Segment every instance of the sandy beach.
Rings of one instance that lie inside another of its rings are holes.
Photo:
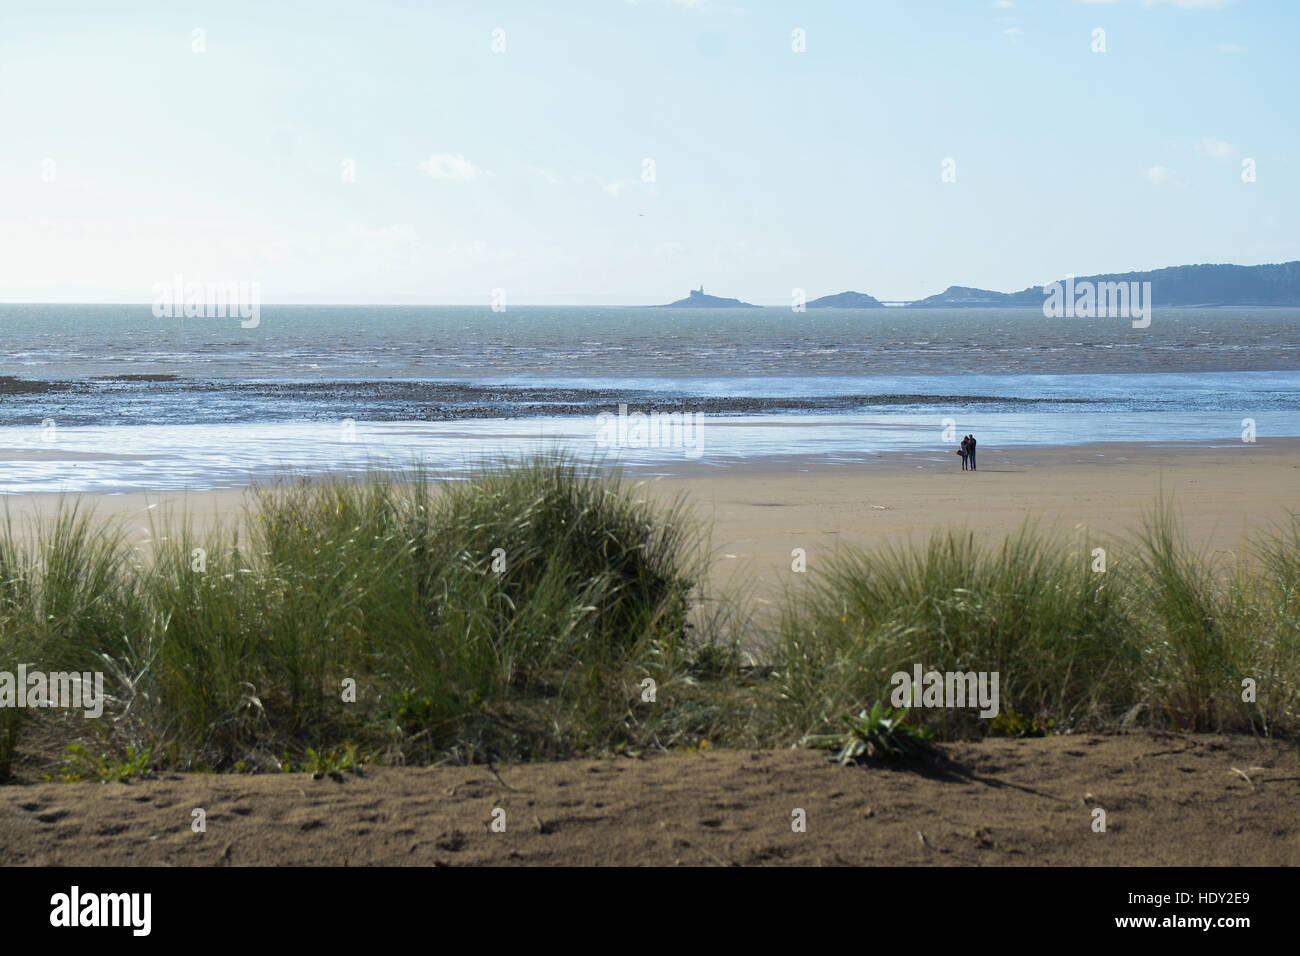
[[[1300,510],[1300,440],[1275,441],[1205,449],[1178,445],[1095,444],[1066,448],[989,449],[980,453],[978,472],[962,473],[955,454],[950,464],[902,455],[859,464],[783,463],[661,479],[665,491],[687,493],[714,527],[715,579],[721,581],[749,577],[765,588],[790,578],[791,549],[805,548],[813,572],[818,556],[839,547],[871,548],[922,540],[935,528],[960,527],[995,537],[1016,531],[1027,518],[1104,541],[1119,541],[1141,529],[1143,512],[1153,507],[1162,493],[1172,499],[1181,514],[1190,543],[1225,558],[1240,552],[1247,535],[1266,531],[1289,510]]]
[[[761,458],[713,466],[684,460],[672,475],[628,474],[661,501],[684,496],[703,527],[711,529],[712,583],[716,588],[749,582],[761,593],[778,591],[791,579],[791,551],[804,548],[809,572],[816,572],[818,558],[842,547],[873,548],[921,540],[936,528],[959,527],[995,537],[1015,531],[1026,518],[1101,541],[1119,542],[1141,528],[1143,514],[1164,493],[1181,512],[1190,543],[1226,561],[1242,553],[1247,536],[1266,532],[1290,510],[1300,510],[1300,439],[1262,439],[1256,443],[1200,447],[1178,444],[1101,443],[1067,447],[981,448],[978,471],[962,473],[956,455],[895,453],[855,461]],[[134,542],[149,541],[151,514],[187,512],[198,531],[237,517],[250,499],[245,489],[82,495],[82,502],[101,516],[120,519]],[[18,526],[34,515],[49,515],[59,507],[60,495],[36,494],[3,498],[3,504]]]

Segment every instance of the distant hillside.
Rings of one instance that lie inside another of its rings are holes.
[[[806,308],[843,308],[852,309],[875,308],[886,308],[879,300],[868,294],[850,291],[846,291],[839,294],[824,296],[806,303]]]
[[[763,308],[734,298],[725,298],[704,294],[702,285],[699,290],[691,290],[688,297],[667,304],[663,306],[652,306],[652,308]]]
[[[1277,306],[1300,307],[1300,265],[1299,261],[1253,266],[1222,264],[1183,265],[1142,272],[1099,274],[1075,277],[1074,282],[1111,283],[1151,282],[1151,301],[1158,307],[1193,306]],[[941,293],[909,303],[908,308],[1009,307],[1043,308],[1045,296],[1042,286],[1032,286],[1018,292],[1008,293],[963,286],[950,286]],[[846,290],[841,293],[819,297],[806,303],[807,308],[874,309],[888,307],[872,295]],[[705,294],[702,286],[682,299],[655,308],[762,308],[742,300]]]
[[[1010,294],[968,287],[952,286],[943,292],[908,304],[908,307],[917,308],[985,307],[993,306],[1042,305],[1043,295],[1041,290],[1035,290],[1035,301],[1022,300],[1024,293]]]
[[[1142,272],[1077,276],[1074,282],[1151,282],[1152,300],[1157,307],[1184,306],[1300,306],[1300,260],[1285,263],[1251,266],[1224,264],[1185,265]],[[1003,293],[954,285],[942,293],[908,304],[912,308],[933,308],[1007,306],[1041,307],[1044,300],[1042,286],[1034,286],[1016,293]]]

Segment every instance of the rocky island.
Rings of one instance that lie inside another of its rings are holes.
[[[652,308],[762,308],[762,307],[733,298],[725,298],[705,294],[702,286],[697,290],[690,290],[689,297],[675,301],[663,306],[652,306]]]
[[[852,291],[847,291],[838,294],[823,296],[806,303],[806,308],[839,308],[852,309],[875,308],[886,308],[881,301],[868,294]]]

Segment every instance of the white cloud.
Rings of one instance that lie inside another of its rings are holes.
[[[1231,159],[1235,152],[1235,147],[1227,142],[1210,137],[1205,137],[1194,146],[1196,150],[1216,160],[1224,160]]]
[[[419,164],[418,168],[425,171],[434,179],[469,182],[475,181],[479,175],[479,170],[461,154],[435,154]]]
[[[1001,9],[1011,8],[1015,6],[1014,2],[1011,0],[993,0],[992,6]]]
[[[1002,32],[1004,36],[1013,37],[1020,35],[1022,32],[1020,28],[1015,26],[1006,28]]]
[[[1218,48],[1222,53],[1229,54],[1239,54],[1245,52],[1245,48],[1235,44],[1220,44]]]
[[[1168,167],[1161,165],[1154,165],[1146,170],[1146,177],[1153,185],[1183,185],[1182,181],[1178,179],[1176,171]]]

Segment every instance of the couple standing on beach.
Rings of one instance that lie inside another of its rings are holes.
[[[972,435],[969,434],[963,437],[959,447],[958,454],[962,460],[962,470],[976,470],[976,441]]]

